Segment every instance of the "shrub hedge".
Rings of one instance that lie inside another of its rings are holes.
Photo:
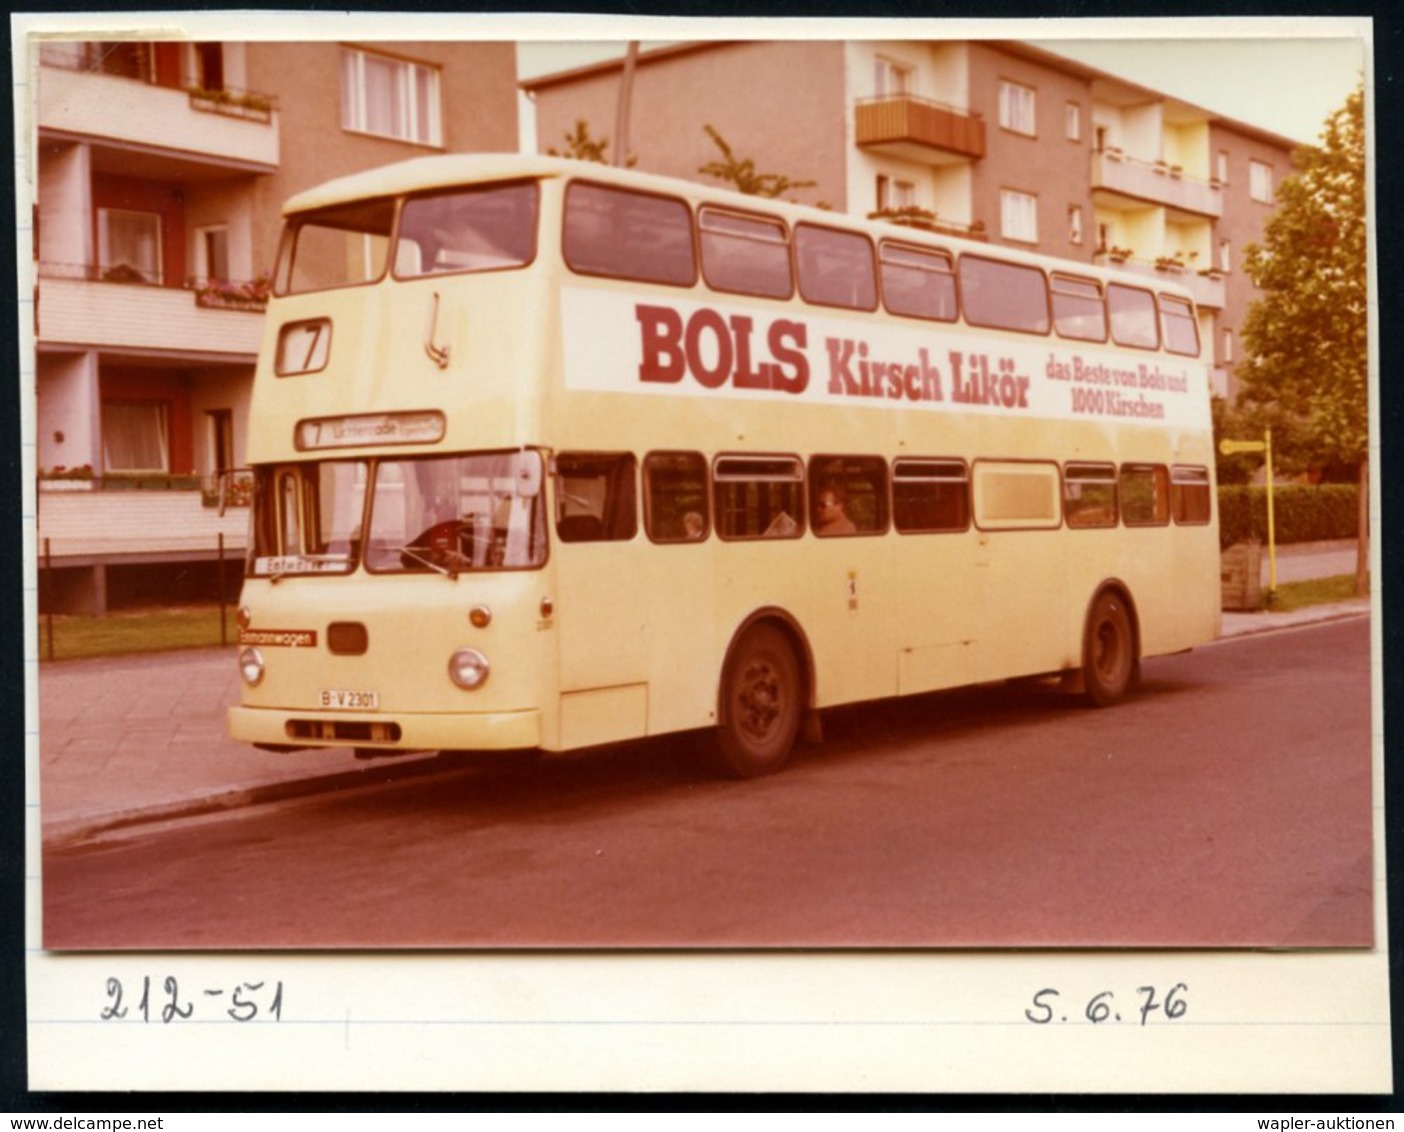
[[[1276,541],[1280,544],[1326,540],[1349,539],[1356,537],[1358,489],[1356,485],[1329,484],[1317,486],[1294,485],[1274,487],[1274,520]],[[1221,546],[1226,548],[1236,543],[1255,539],[1267,543],[1266,489],[1261,486],[1224,485],[1218,488]]]

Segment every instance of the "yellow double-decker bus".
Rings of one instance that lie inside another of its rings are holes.
[[[596,165],[528,156],[427,157],[334,181],[290,200],[251,407],[252,535],[240,613],[242,700],[228,719],[233,737],[275,750],[349,746],[366,755],[407,750],[565,750],[707,728],[722,766],[746,777],[778,769],[801,734],[817,738],[823,708],[1004,678],[1058,674],[1098,705],[1118,700],[1136,681],[1141,658],[1185,650],[1218,634],[1219,582],[1208,380],[1190,296],[1154,280]]]

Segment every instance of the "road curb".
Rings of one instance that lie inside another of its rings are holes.
[[[1363,617],[1370,617],[1372,610],[1367,602],[1359,605],[1324,607],[1318,612],[1303,611],[1293,614],[1275,614],[1268,612],[1237,615],[1240,619],[1232,631],[1222,631],[1215,643],[1247,636],[1253,636]]]
[[[294,779],[229,790],[218,794],[186,798],[97,815],[43,823],[42,840],[46,849],[62,849],[108,834],[141,826],[186,819],[347,789],[356,789],[406,778],[453,770],[434,756],[401,762],[374,764],[310,778]]]

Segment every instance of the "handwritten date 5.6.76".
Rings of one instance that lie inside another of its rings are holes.
[[[283,1005],[283,982],[247,982],[201,987],[192,991],[184,991],[175,977],[168,976],[158,982],[146,975],[138,982],[133,980],[129,989],[117,978],[106,979],[106,1004],[100,1016],[103,1021],[131,1021],[168,1023],[226,1017],[236,1022],[249,1022],[260,1019],[280,1022]]]
[[[1096,1025],[1124,1022],[1138,1023],[1143,1027],[1157,1020],[1178,1021],[1188,1012],[1187,984],[1177,983],[1162,995],[1158,988],[1151,986],[1136,987],[1134,1000],[1129,994],[1119,997],[1114,990],[1101,991],[1085,999],[1075,996],[1065,996],[1057,988],[1043,988],[1033,995],[1031,1005],[1024,1012],[1025,1019],[1035,1024],[1078,1022]]]

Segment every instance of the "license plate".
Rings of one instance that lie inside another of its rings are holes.
[[[324,709],[349,710],[377,710],[379,706],[378,693],[371,691],[339,689],[329,689],[320,691],[320,707]]]

